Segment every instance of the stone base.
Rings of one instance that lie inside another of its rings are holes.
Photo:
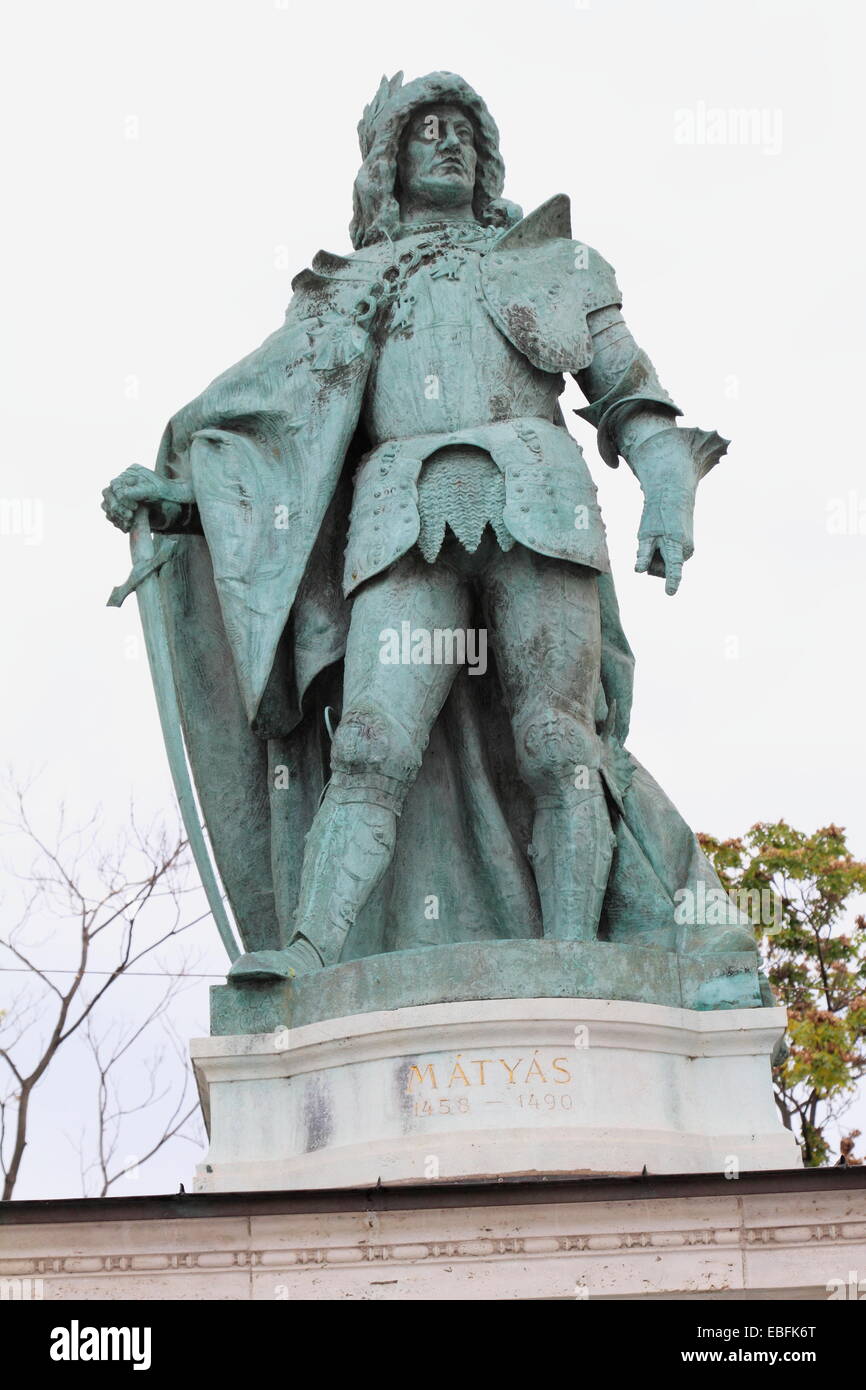
[[[288,981],[233,980],[211,989],[211,1034],[230,1035],[299,1028],[322,1020],[428,1004],[466,1001],[544,998],[622,1000],[702,1010],[760,1007],[763,1002],[755,952],[722,952],[700,955],[629,944],[596,941],[507,940],[455,943],[393,952],[346,962]]]
[[[347,1016],[275,1031],[194,1040],[191,1049],[210,1137],[209,1153],[197,1171],[196,1190],[206,1192],[323,1188],[557,1174],[728,1173],[799,1167],[801,1158],[793,1137],[780,1123],[772,1097],[770,1056],[785,1026],[785,1009],[756,1007],[700,1010],[631,1001],[548,997],[435,1003]]]

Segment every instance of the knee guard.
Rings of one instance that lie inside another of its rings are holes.
[[[354,708],[343,716],[334,735],[331,750],[332,777],[330,787],[335,797],[343,801],[362,801],[380,804],[399,813],[406,795],[420,768],[423,749],[394,717],[383,710]]]
[[[549,707],[522,721],[515,730],[516,756],[520,775],[537,797],[560,797],[567,790],[574,793],[596,791],[599,787],[600,743],[593,726],[572,713]]]

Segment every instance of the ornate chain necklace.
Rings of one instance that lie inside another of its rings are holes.
[[[496,236],[496,229],[471,221],[449,221],[441,219],[430,223],[405,225],[393,244],[395,260],[382,270],[378,278],[356,303],[353,313],[355,325],[365,331],[371,331],[373,323],[380,311],[396,302],[400,304],[394,326],[407,326],[411,318],[415,298],[407,290],[409,278],[421,263],[427,253],[440,249],[456,248],[462,244]],[[439,273],[450,279],[458,278],[460,267],[452,257]],[[411,238],[415,244],[398,254],[399,242]]]
[[[412,236],[429,234],[452,241],[476,240],[495,235],[496,228],[486,227],[474,221],[451,221],[440,219],[426,223],[403,224],[398,234],[398,240]]]

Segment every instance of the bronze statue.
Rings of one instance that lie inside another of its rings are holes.
[[[105,511],[125,531],[143,504],[153,531],[174,536],[144,569],[159,584],[187,749],[214,852],[247,952],[232,967],[233,978],[287,977],[388,950],[499,938],[598,939],[686,952],[754,951],[754,936],[735,914],[728,925],[677,925],[677,893],[721,886],[695,839],[655,781],[626,750],[634,662],[620,623],[595,485],[557,404],[568,372],[576,377],[589,403],[580,414],[597,427],[599,455],[613,468],[624,457],[645,492],[636,565],[675,593],[693,548],[692,517],[697,482],[726,450],[719,435],[677,426],[679,411],[626,326],[614,271],[598,253],[572,237],[568,199],[559,194],[527,217],[504,197],[497,128],[480,97],[460,77],[440,71],[408,83],[385,79],[358,127],[363,161],[355,186],[350,255],[319,254],[296,279],[284,326],[171,420],[154,471],[130,468],[105,490]]]

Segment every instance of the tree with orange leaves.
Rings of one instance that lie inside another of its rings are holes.
[[[858,914],[849,928],[845,920],[854,899],[866,892],[866,863],[855,860],[847,846],[845,830],[832,824],[808,834],[781,822],[756,824],[742,837],[722,841],[700,834],[699,841],[728,890],[738,899],[745,891],[758,902],[773,894],[777,906],[776,921],[762,927],[761,949],[772,990],[788,1010],[788,1056],[774,1069],[775,1099],[784,1122],[797,1136],[806,1166],[824,1166],[832,1156],[826,1129],[849,1109],[866,1068],[866,917]],[[858,1162],[853,1155],[856,1129],[840,1140],[840,1163]]]

